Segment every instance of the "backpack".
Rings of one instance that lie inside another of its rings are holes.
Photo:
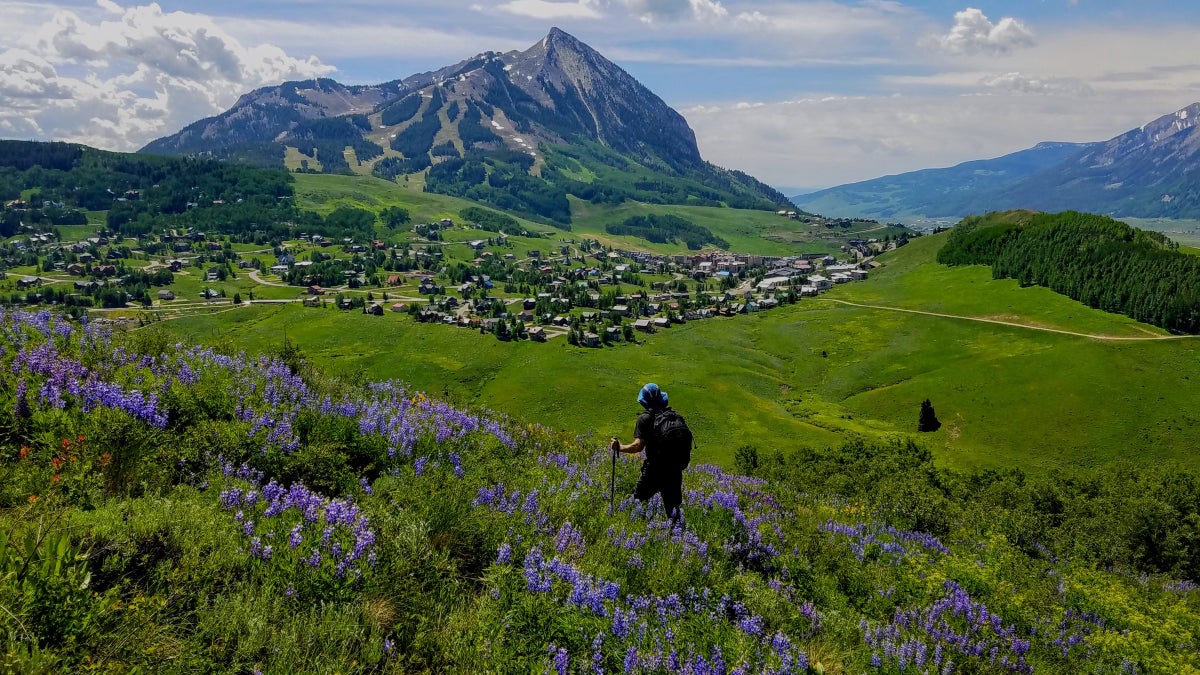
[[[653,425],[656,441],[658,456],[662,458],[666,466],[682,471],[688,467],[694,440],[693,435],[682,415],[669,407],[654,416]]]

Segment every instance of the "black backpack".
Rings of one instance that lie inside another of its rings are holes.
[[[656,453],[664,462],[666,466],[683,471],[690,465],[690,458],[694,440],[693,435],[682,416],[672,408],[669,407],[654,416],[653,425],[656,441]]]

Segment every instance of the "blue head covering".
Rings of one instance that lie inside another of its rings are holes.
[[[666,408],[668,401],[667,393],[663,391],[654,383],[647,383],[640,390],[637,400],[644,407],[648,409],[657,409]]]

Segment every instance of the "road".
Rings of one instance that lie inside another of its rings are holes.
[[[1158,335],[1136,336],[1114,336],[1090,334],[999,320],[941,313],[919,310],[857,303],[841,300],[824,298],[830,302],[861,308],[908,313],[994,324],[1026,329],[1108,341],[1141,341],[1193,339],[1200,336],[1192,335]]]

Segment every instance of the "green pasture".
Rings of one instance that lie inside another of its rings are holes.
[[[604,226],[638,215],[674,214],[707,228],[730,243],[730,250],[767,255],[793,255],[805,252],[838,253],[847,238],[879,238],[896,232],[879,225],[863,223],[850,228],[830,229],[780,217],[773,212],[696,206],[654,205],[629,202],[619,205],[596,205],[570,197],[573,221],[569,232],[518,218],[525,229],[538,231],[551,240],[593,238],[613,247],[646,250],[666,254],[688,253],[684,244],[652,244],[639,238],[608,235]],[[423,192],[370,176],[299,174],[294,178],[298,206],[326,215],[339,206],[353,206],[378,211],[388,206],[398,206],[408,209],[415,223],[451,218],[458,224],[460,209],[478,204],[458,198]]]
[[[1015,279],[993,280],[990,268],[985,266],[948,267],[934,263],[937,251],[945,240],[945,234],[913,238],[908,245],[878,258],[885,266],[871,272],[870,282],[841,285],[825,297],[852,302],[990,319],[1095,335],[1126,336],[1166,335],[1164,330],[1118,315],[1096,310],[1042,287],[1021,288]]]
[[[880,436],[914,433],[920,402],[930,398],[943,425],[940,431],[920,436],[944,464],[959,467],[1020,467],[1037,469],[1096,464],[1122,459],[1200,464],[1193,449],[1200,446],[1200,395],[1191,378],[1200,379],[1200,344],[1192,340],[1114,342],[1004,325],[843,305],[837,299],[976,316],[1013,315],[1020,322],[1106,335],[1146,335],[1160,332],[1121,317],[1088,310],[1065,298],[980,277],[979,269],[944,269],[931,262],[939,239],[929,236],[883,258],[889,265],[867,282],[845,285],[822,297],[760,314],[688,323],[638,338],[644,343],[592,350],[569,347],[561,337],[544,344],[502,343],[489,336],[447,326],[417,324],[405,315],[368,316],[294,306],[268,307],[168,322],[171,331],[202,341],[217,339],[232,347],[264,351],[288,334],[319,365],[367,380],[396,378],[420,389],[505,412],[522,419],[601,438],[630,435],[638,385],[658,381],[698,430],[700,458],[729,464],[738,446],[787,447],[831,444],[847,433]],[[923,307],[918,293],[929,293]]]
[[[745,253],[785,256],[807,252],[838,253],[847,238],[880,238],[893,231],[878,225],[862,223],[850,228],[832,228],[809,224],[779,216],[774,212],[694,206],[658,205],[629,202],[618,205],[596,205],[572,197],[573,232],[592,237],[611,245],[623,248],[635,248],[665,254],[687,253],[683,244],[653,244],[634,237],[609,235],[605,231],[606,225],[621,222],[633,216],[674,214],[706,228],[730,243],[730,250]]]

